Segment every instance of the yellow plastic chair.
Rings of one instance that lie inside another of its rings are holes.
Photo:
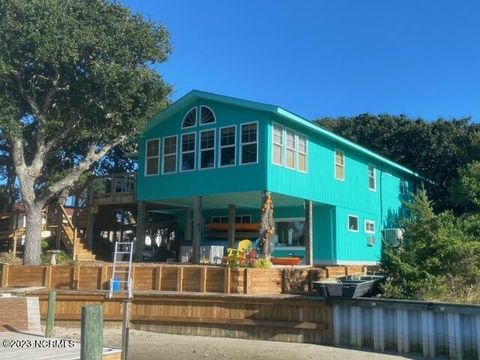
[[[246,251],[247,250],[252,247],[252,241],[248,239],[244,239],[239,242],[238,247],[237,249],[232,248],[228,248],[227,251],[228,251],[227,260],[228,263],[235,261],[239,261],[243,256]]]

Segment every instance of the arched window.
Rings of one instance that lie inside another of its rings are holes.
[[[182,128],[188,128],[196,126],[197,110],[197,108],[195,107],[191,109],[185,116],[182,123]]]
[[[206,124],[215,123],[215,115],[211,109],[206,106],[201,106],[200,109],[200,124],[202,125]]]

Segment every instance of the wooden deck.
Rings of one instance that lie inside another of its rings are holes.
[[[0,333],[1,360],[5,360],[75,360],[80,359],[80,343],[70,340],[54,338],[46,338],[42,336],[26,333],[8,332]],[[121,350],[107,347],[104,347],[103,356],[103,360],[121,360]]]

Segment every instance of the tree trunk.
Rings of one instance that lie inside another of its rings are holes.
[[[24,263],[26,265],[41,265],[41,248],[42,206],[26,206],[26,236],[25,240]]]

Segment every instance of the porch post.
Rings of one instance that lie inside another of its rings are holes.
[[[235,216],[236,211],[234,203],[229,205],[228,214],[228,247],[232,249],[234,248],[235,236],[235,220],[236,214]]]
[[[136,239],[134,251],[135,251],[135,258],[137,262],[141,262],[143,259],[143,252],[145,245],[145,225],[146,205],[144,201],[139,201],[137,205],[137,217],[136,221],[137,225],[136,232]]]
[[[92,211],[92,208],[94,204],[93,182],[90,180],[88,185],[87,198],[87,218],[86,239],[88,244],[90,248],[91,250],[93,246],[94,228],[94,219],[95,215]]]
[[[305,265],[312,266],[313,264],[313,208],[311,200],[305,200],[305,255],[306,253],[305,261]]]
[[[187,242],[191,242],[192,240],[192,221],[191,210],[187,208],[185,211],[185,222],[184,237],[184,241]]]
[[[193,263],[198,264],[200,261],[200,247],[201,237],[202,215],[202,208],[203,196],[197,196],[194,200],[194,212],[193,221],[194,219],[193,228],[193,240],[192,244],[193,254]]]

